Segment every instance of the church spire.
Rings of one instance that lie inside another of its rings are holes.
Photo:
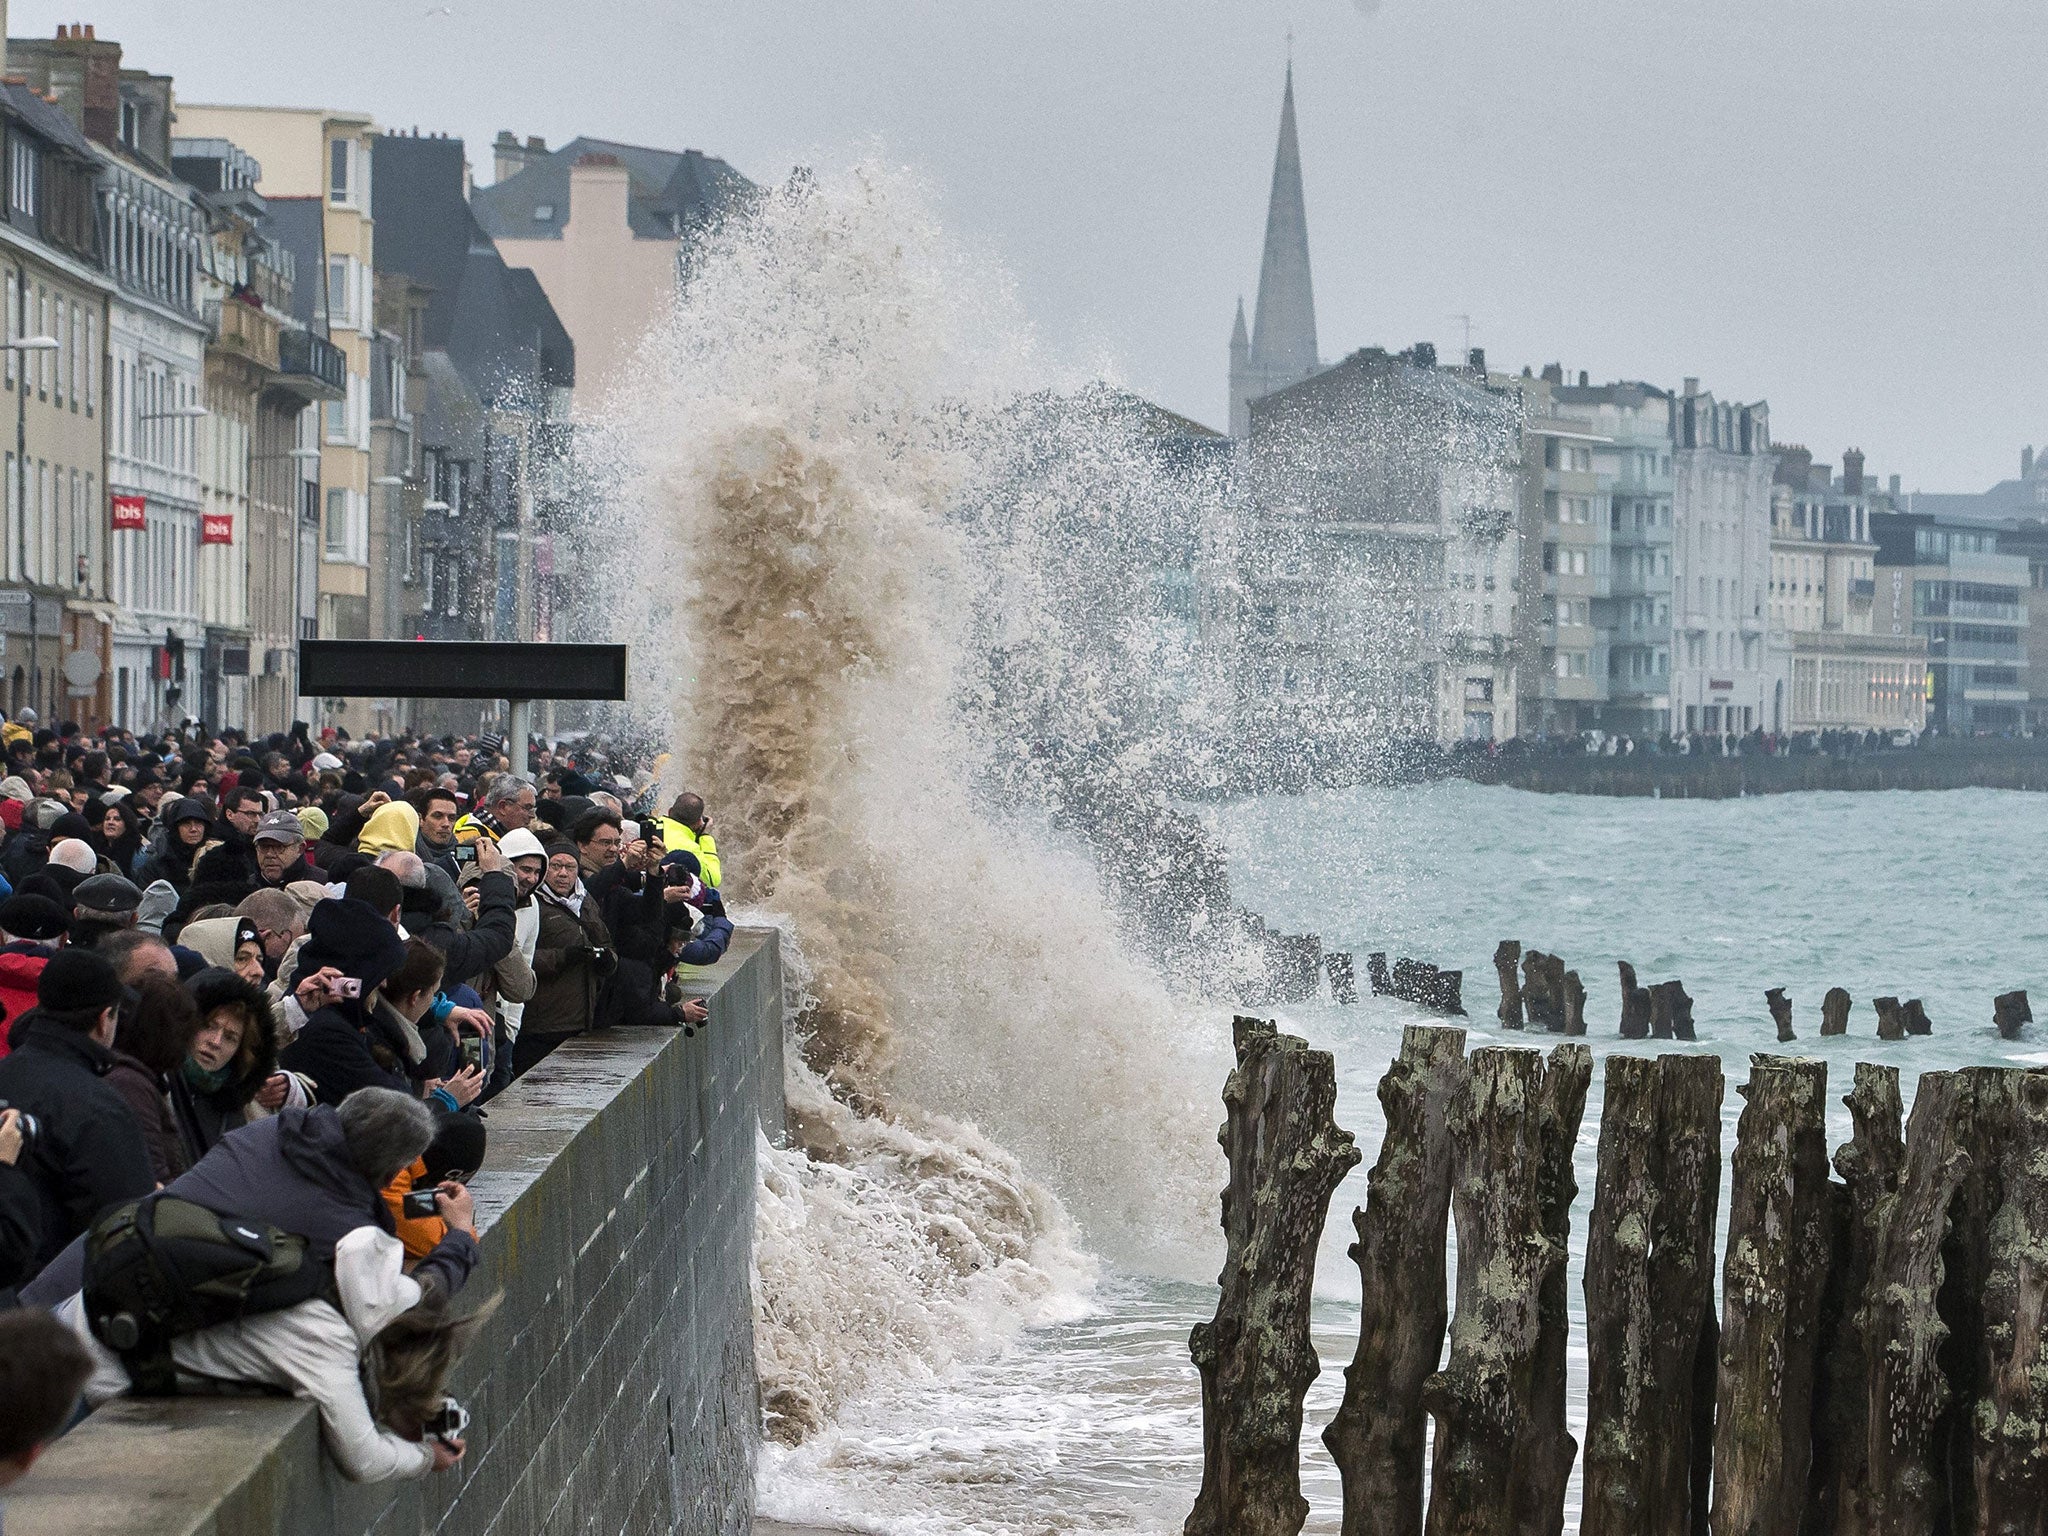
[[[1270,192],[1263,254],[1248,349],[1242,344],[1243,306],[1240,298],[1237,330],[1233,335],[1230,376],[1231,434],[1241,438],[1249,432],[1249,402],[1310,377],[1319,367],[1305,210],[1290,57],[1286,72],[1280,126]]]

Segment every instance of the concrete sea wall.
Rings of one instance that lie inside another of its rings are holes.
[[[6,1500],[9,1536],[170,1536],[284,1532],[305,1536],[438,1532],[450,1536],[528,1536],[585,1531],[745,1536],[752,1524],[752,1466],[759,1421],[750,1296],[758,1129],[782,1134],[782,971],[775,932],[743,928],[722,963],[699,974],[692,989],[710,998],[711,1024],[688,1039],[678,1030],[618,1031],[571,1041],[488,1106],[489,1166],[475,1181],[484,1259],[464,1302],[501,1292],[504,1304],[460,1366],[452,1387],[475,1416],[463,1467],[425,1479],[363,1486],[346,1482],[321,1450],[312,1407],[278,1398],[125,1400],[108,1405],[55,1446]]]
[[[1538,792],[1674,798],[1720,798],[1809,791],[1941,790],[1976,787],[2048,792],[2048,744],[2027,740],[1934,741],[1923,747],[1870,751],[1837,756],[1804,753],[1779,756],[1690,756],[1635,754],[1627,757],[1563,753],[1504,754],[1498,758],[1461,761],[1452,772],[1480,783],[1505,785]]]

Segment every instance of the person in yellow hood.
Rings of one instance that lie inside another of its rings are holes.
[[[357,851],[374,857],[389,852],[415,852],[419,831],[418,813],[410,804],[403,801],[393,801],[379,806],[363,827],[358,837]]]
[[[674,800],[667,817],[649,818],[661,831],[665,854],[686,850],[697,858],[701,877],[705,883],[714,887],[722,886],[722,866],[711,830],[712,821],[702,796],[686,791]]]

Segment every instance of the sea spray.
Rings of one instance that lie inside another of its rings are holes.
[[[809,979],[795,1022],[790,1102],[802,1149],[765,1158],[759,1235],[758,1326],[766,1399],[778,1434],[800,1438],[881,1373],[927,1372],[1076,1302],[1088,1278],[1067,1211],[1093,1250],[1148,1272],[1208,1278],[1214,1267],[1214,1097],[1224,1061],[1220,1012],[1184,1010],[1118,943],[1090,861],[1022,807],[1000,817],[976,792],[985,749],[961,724],[971,617],[1027,551],[980,544],[960,505],[986,495],[1032,364],[1003,282],[946,242],[907,179],[869,164],[839,176],[800,180],[694,244],[675,315],[642,349],[636,389],[609,406],[620,530],[652,569],[626,619],[641,658],[674,682],[672,787],[702,790],[713,807],[733,901],[787,916]]]

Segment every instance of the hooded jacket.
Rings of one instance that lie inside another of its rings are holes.
[[[394,801],[379,806],[363,825],[357,839],[357,851],[375,857],[393,851],[414,852],[419,835],[419,822],[416,810],[406,801]]]
[[[364,1349],[387,1325],[421,1301],[421,1286],[403,1271],[404,1250],[395,1236],[365,1225],[341,1237],[333,1253],[339,1307],[320,1299],[189,1334],[172,1341],[172,1358],[180,1371],[201,1377],[278,1388],[317,1405],[325,1441],[345,1476],[360,1483],[423,1475],[433,1467],[430,1446],[404,1439],[377,1422],[364,1390],[361,1367]],[[82,1338],[96,1365],[85,1391],[85,1401],[94,1407],[128,1390],[130,1381],[119,1359],[91,1334],[81,1296],[73,1296],[56,1308],[56,1316]]]
[[[380,1191],[351,1161],[338,1114],[326,1105],[302,1109],[289,1107],[228,1133],[200,1162],[166,1186],[169,1192],[218,1213],[241,1216],[305,1236],[315,1257],[329,1259],[346,1233],[368,1224],[387,1234],[394,1228]],[[479,1258],[477,1244],[465,1233],[451,1232],[414,1271],[415,1278],[451,1297],[459,1291]],[[81,1288],[83,1241],[74,1242],[21,1292],[25,1304],[53,1307]],[[148,1191],[148,1185],[118,1198],[131,1200]]]
[[[0,1007],[4,1007],[8,1033],[37,1005],[37,987],[42,971],[56,950],[49,946],[25,941],[0,950]],[[0,1037],[0,1056],[4,1056],[9,1048],[4,1037]]]
[[[226,969],[216,966],[201,972],[187,984],[203,1021],[218,1007],[239,1005],[251,1021],[229,1078],[219,1089],[208,1092],[194,1085],[181,1071],[170,1075],[169,1098],[188,1164],[199,1160],[231,1130],[252,1119],[249,1108],[257,1092],[278,1067],[277,1028],[274,1013],[263,990]]]
[[[156,1182],[165,1184],[188,1166],[192,1154],[188,1154],[162,1078],[138,1058],[116,1049],[106,1083],[122,1097],[142,1134]]]

